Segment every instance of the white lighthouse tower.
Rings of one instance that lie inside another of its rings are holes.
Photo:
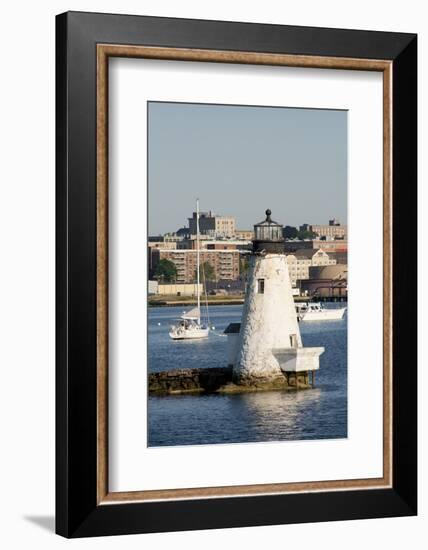
[[[282,226],[271,219],[271,211],[266,209],[266,219],[254,226],[255,236],[252,253],[249,258],[249,275],[244,307],[240,326],[235,324],[235,329],[231,335],[233,375],[234,383],[250,385],[285,381],[285,373],[312,372],[319,368],[319,357],[324,351],[323,347],[311,348],[303,347],[293,299],[282,233]]]

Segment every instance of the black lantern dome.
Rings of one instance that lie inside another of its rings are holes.
[[[271,209],[266,209],[266,219],[259,223],[254,225],[254,230],[255,238],[253,242],[253,252],[261,252],[263,251],[267,252],[283,253],[284,249],[283,226],[271,219]]]

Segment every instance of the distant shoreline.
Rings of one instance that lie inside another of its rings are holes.
[[[151,296],[148,300],[149,307],[165,307],[188,306],[192,306],[197,304],[197,300],[189,297],[165,296],[161,297],[157,296]],[[244,305],[244,297],[234,295],[230,297],[224,296],[213,296],[208,299],[208,306],[219,305]],[[294,302],[308,302],[312,301],[321,302],[347,302],[347,298],[317,298],[313,300],[309,297],[294,297]],[[205,300],[201,298],[201,304],[205,305]]]
[[[156,298],[154,299],[149,297],[148,302],[149,307],[173,307],[182,305],[184,306],[197,305],[197,299],[178,299],[175,297],[165,297],[162,299]],[[217,299],[208,299],[208,306],[217,305],[242,305],[244,302],[244,297],[240,298],[235,297],[229,298],[222,296]],[[203,299],[201,299],[201,304],[205,306],[206,301]]]

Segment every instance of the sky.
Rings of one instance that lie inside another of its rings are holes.
[[[157,235],[172,232],[185,225],[195,209],[196,198],[200,198],[200,211],[213,211],[219,215],[235,216],[237,229],[252,229],[253,225],[265,218],[264,211],[270,207],[273,219],[284,225],[327,224],[329,219],[336,217],[343,223],[347,223],[347,111],[269,107],[148,102],[148,165],[149,235]]]

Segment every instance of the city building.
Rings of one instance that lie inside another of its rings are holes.
[[[250,230],[240,230],[236,229],[235,232],[235,238],[240,240],[251,241],[254,239],[254,231]]]
[[[236,229],[235,218],[215,215],[212,211],[199,213],[199,232],[200,264],[208,262],[214,270],[215,283],[222,281],[227,285],[229,281],[240,281],[240,261],[241,255],[251,251],[254,238],[254,231]],[[317,234],[315,239],[284,239],[281,233],[281,246],[286,255],[290,279],[294,287],[301,281],[310,279],[310,267],[327,266],[339,264],[346,265],[348,244],[346,237],[347,225],[341,225],[337,219],[330,219],[328,225],[319,225],[303,224],[299,229]],[[148,258],[149,274],[153,278],[158,262],[163,259],[168,259],[177,266],[177,283],[193,283],[196,268],[197,228],[196,211],[189,220],[189,228],[183,227],[172,233],[167,233],[162,236],[149,236],[148,241]]]
[[[304,292],[311,296],[319,298],[336,298],[343,299],[347,298],[347,293],[348,287],[347,283],[348,273],[347,265],[343,264],[323,266],[314,266],[309,268],[309,279],[300,281],[301,292]]]
[[[348,264],[348,255],[347,251],[335,251],[333,252],[329,251],[328,253],[331,259],[335,259],[337,264]]]
[[[162,295],[173,296],[171,295],[180,296],[190,296],[192,297],[197,296],[197,290],[198,286],[195,281],[195,283],[173,283],[159,284],[157,288],[157,294]],[[200,282],[199,289],[200,295],[204,291],[202,282],[201,284]]]
[[[199,242],[200,250],[206,249],[211,250],[249,250],[252,244],[251,240],[248,241],[232,239],[213,239],[206,235],[200,237]],[[178,249],[197,249],[197,243],[196,236],[192,236],[191,238],[184,240],[176,245]]]
[[[188,230],[187,233],[181,233],[177,232],[171,233],[166,233],[164,236],[164,242],[167,243],[178,243],[189,237]]]
[[[336,264],[336,259],[332,259],[323,249],[309,249],[300,249],[292,253],[287,255],[287,261],[290,279],[293,286],[296,286],[297,282],[302,280],[309,279],[310,275],[310,268],[314,266],[328,266]]]
[[[201,235],[209,235],[214,238],[221,237],[234,237],[236,228],[235,225],[235,218],[233,217],[219,216],[210,211],[208,212],[199,212],[199,229]],[[197,231],[197,219],[196,212],[193,212],[192,218],[188,218],[189,224],[189,231],[191,235],[196,235]]]
[[[305,240],[293,239],[285,241],[284,244],[285,251],[288,253],[293,253],[298,250],[303,249],[321,249],[329,253],[333,252],[336,253],[347,253],[348,247],[348,241],[345,239],[334,239],[322,238],[324,239]]]
[[[177,241],[163,241],[165,240],[159,241],[155,241],[151,240],[153,241],[148,241],[148,248],[151,249],[157,248],[158,249],[168,249],[172,250],[177,248]]]
[[[337,219],[329,220],[329,225],[308,225],[308,230],[318,235],[318,237],[329,237],[335,239],[342,239],[346,238],[347,234],[347,225],[341,225]]]
[[[174,263],[177,270],[177,283],[193,283],[195,278],[197,250],[193,249],[176,250],[158,249],[152,249],[151,260],[149,267],[151,276],[155,274],[156,267],[160,260],[166,259]],[[236,280],[239,276],[239,266],[240,252],[235,249],[208,249],[200,249],[200,264],[209,263],[213,268],[215,280]],[[204,276],[202,272],[201,276],[202,280]]]
[[[154,295],[158,293],[158,281],[154,280],[148,280],[148,294],[150,295]]]
[[[284,249],[286,253],[292,253],[298,250],[303,249],[313,249],[314,247],[313,241],[308,239],[306,240],[295,239],[291,239],[289,240],[285,240],[284,243]]]
[[[325,238],[327,239],[316,239],[312,241],[314,249],[321,249],[328,253],[332,252],[337,253],[341,252],[342,253],[347,253],[348,247],[348,241],[344,239],[331,239]]]
[[[155,259],[158,257],[158,254],[153,254],[154,251],[158,251],[159,249],[166,250],[173,250],[177,248],[177,242],[173,241],[166,242],[164,236],[155,237],[149,236],[147,245],[148,245],[147,251],[148,257],[148,266],[149,276],[152,277],[154,272],[155,266],[154,262],[159,261]]]

